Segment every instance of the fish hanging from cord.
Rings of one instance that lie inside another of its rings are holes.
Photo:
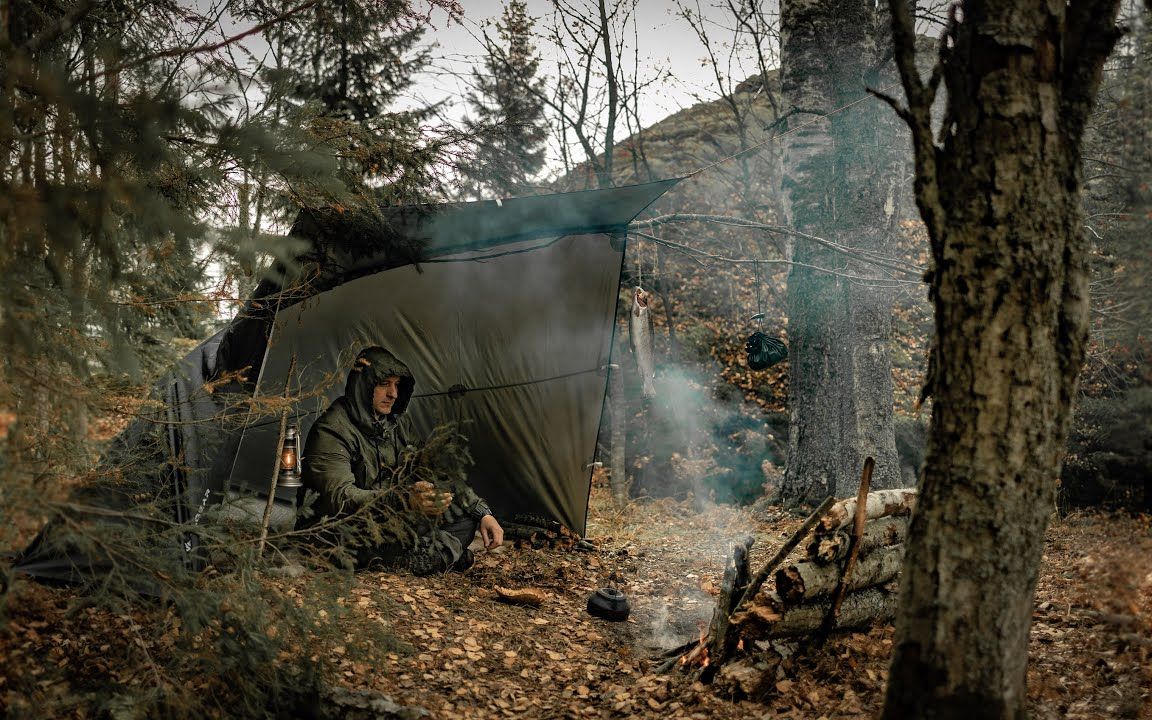
[[[633,303],[629,318],[630,342],[636,361],[642,384],[641,389],[642,396],[647,399],[653,399],[656,393],[654,385],[655,365],[653,346],[653,321],[649,305],[650,301],[650,294],[637,285],[633,293]]]

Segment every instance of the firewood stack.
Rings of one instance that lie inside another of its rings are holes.
[[[909,488],[867,492],[871,468],[867,466],[859,497],[834,502],[831,498],[818,508],[754,577],[748,570],[748,540],[735,544],[708,636],[677,650],[683,651],[662,665],[664,670],[676,667],[698,670],[706,682],[728,659],[781,638],[812,636],[820,638],[837,629],[860,627],[893,619],[897,602],[895,582],[902,566],[905,538],[917,491]],[[805,540],[802,558],[792,560],[792,551]],[[774,569],[775,588],[761,589]]]
[[[896,605],[895,580],[902,566],[907,529],[916,494],[913,488],[869,492],[864,510],[864,522],[854,563],[849,565],[853,523],[858,503],[855,498],[838,501],[818,522],[806,547],[804,559],[785,564],[775,572],[775,591],[758,594],[748,609],[731,619],[734,625],[763,625],[757,628],[743,627],[743,631],[753,631],[757,637],[776,638],[811,634],[825,629],[858,627],[893,618]],[[836,594],[842,584],[842,599],[835,612]],[[771,614],[757,608],[758,604],[772,610]]]

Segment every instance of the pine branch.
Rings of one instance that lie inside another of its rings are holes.
[[[71,9],[50,26],[42,31],[23,46],[23,50],[32,56],[44,46],[65,34],[81,20],[100,0],[79,0]]]
[[[144,65],[155,60],[171,57],[185,57],[214,51],[226,47],[265,30],[320,3],[323,0],[308,0],[302,4],[294,7],[266,21],[218,42],[199,45],[171,48],[144,55],[100,71],[79,80],[78,84],[82,85],[92,80],[101,78]]]

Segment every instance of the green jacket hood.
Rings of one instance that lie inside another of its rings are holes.
[[[372,401],[375,387],[390,375],[400,377],[398,397],[388,418],[394,422],[405,412],[414,392],[415,380],[408,366],[383,347],[367,347],[359,352],[347,378],[344,395],[348,404],[348,411],[353,422],[365,428],[374,428],[377,424]]]

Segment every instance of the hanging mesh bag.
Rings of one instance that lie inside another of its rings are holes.
[[[757,331],[747,338],[745,349],[748,356],[748,365],[753,370],[760,370],[765,369],[787,358],[788,354],[786,345],[782,340],[769,336],[762,332]]]

